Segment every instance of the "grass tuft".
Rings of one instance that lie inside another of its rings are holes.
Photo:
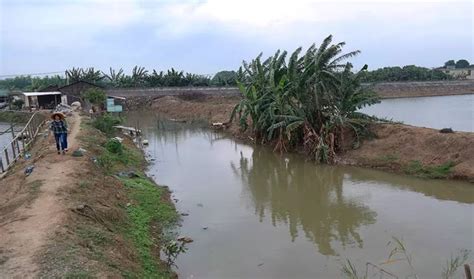
[[[420,161],[414,160],[416,161],[411,161],[409,165],[404,169],[407,174],[413,175],[424,178],[431,178],[435,179],[446,178],[451,174],[452,168],[456,165],[451,161],[438,165],[434,165],[424,166]]]

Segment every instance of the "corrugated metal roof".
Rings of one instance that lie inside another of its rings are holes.
[[[51,92],[23,92],[23,95],[28,96],[36,96],[53,95],[61,95],[62,93],[58,91],[53,91]]]

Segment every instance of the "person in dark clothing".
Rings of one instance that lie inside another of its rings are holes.
[[[56,143],[56,146],[58,154],[62,153],[65,154],[68,150],[67,136],[68,130],[68,125],[66,120],[64,114],[60,113],[53,113],[51,117],[53,120],[50,124],[50,130],[53,132]]]

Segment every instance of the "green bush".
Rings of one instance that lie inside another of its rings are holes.
[[[108,135],[112,135],[115,130],[116,129],[112,127],[122,123],[122,120],[118,117],[113,116],[109,114],[105,114],[101,116],[100,116],[95,119],[94,120],[92,124],[96,128]]]
[[[108,151],[115,154],[123,154],[123,148],[122,143],[115,139],[110,139],[106,144],[106,146],[105,146]]]
[[[104,104],[107,98],[107,97],[104,91],[100,89],[92,88],[90,89],[89,89],[82,95],[84,99],[95,105],[100,105]]]

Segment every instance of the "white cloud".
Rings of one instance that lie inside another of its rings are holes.
[[[337,41],[344,40],[348,42],[348,49],[362,49],[364,57],[370,50],[372,55],[379,52],[378,63],[391,63],[401,55],[396,51],[408,53],[402,57],[407,57],[412,48],[412,57],[423,59],[419,54],[432,43],[440,50],[457,49],[464,52],[470,42],[472,54],[472,1],[392,0],[365,1],[353,0],[312,1],[280,0],[252,0],[166,1],[132,0],[0,0],[0,68],[5,66],[5,52],[10,54],[8,68],[14,68],[14,55],[20,53],[36,61],[41,59],[46,60],[56,52],[61,52],[61,58],[74,59],[74,64],[83,55],[85,64],[92,64],[97,56],[94,52],[99,49],[108,57],[127,56],[131,63],[137,63],[141,53],[127,48],[131,43],[145,52],[153,53],[161,58],[178,59],[169,55],[174,48],[187,52],[196,50],[187,46],[194,45],[201,35],[214,41],[214,46],[227,47],[227,50],[213,49],[208,51],[234,54],[241,59],[248,59],[248,55],[262,51],[273,51],[279,48],[291,50],[299,46],[307,46],[313,42],[317,43],[328,34],[334,34]],[[227,45],[223,41],[232,38],[233,45]],[[201,43],[201,53],[208,46]],[[164,45],[168,47],[166,52],[159,47]],[[124,64],[120,58],[115,64]],[[147,41],[140,45],[139,40]],[[245,47],[246,55],[241,53]],[[417,63],[414,59],[408,63]],[[386,52],[391,47],[392,53]]]

